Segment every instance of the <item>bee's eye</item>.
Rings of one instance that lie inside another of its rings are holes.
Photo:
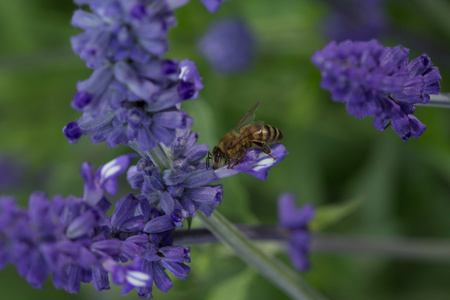
[[[214,161],[217,163],[220,161],[221,157],[220,153],[217,153],[214,157]]]

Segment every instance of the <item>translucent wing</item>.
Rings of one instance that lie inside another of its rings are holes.
[[[228,149],[232,149],[233,148],[238,144],[244,139],[248,137],[247,135],[241,134],[238,139],[233,142],[228,148]],[[264,124],[264,121],[255,121],[257,122],[253,122],[253,124],[262,124],[260,125]],[[250,123],[252,123],[251,121]]]
[[[260,101],[258,101],[243,115],[233,130],[234,131],[238,132],[241,128],[252,123],[255,117],[255,113],[260,104]]]

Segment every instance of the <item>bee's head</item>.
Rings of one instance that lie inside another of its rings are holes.
[[[212,166],[213,170],[215,170],[224,165],[227,161],[225,156],[219,147],[215,146],[213,149],[212,153],[210,152],[208,153],[207,162],[207,168],[209,168],[209,161],[212,160]]]

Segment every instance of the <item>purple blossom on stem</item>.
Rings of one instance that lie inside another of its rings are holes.
[[[408,63],[409,50],[401,46],[392,47],[384,47],[375,40],[367,42],[357,42],[347,41],[339,43],[331,42],[323,49],[315,52],[311,60],[321,71],[322,78],[321,87],[330,91],[333,101],[347,103],[347,111],[358,118],[370,116],[375,117],[373,126],[382,132],[391,122],[391,127],[405,142],[412,137],[417,138],[425,131],[426,127],[416,118],[412,115],[415,110],[414,103],[428,103],[431,94],[438,94],[440,89],[439,81],[441,78],[438,68],[433,66],[428,56],[424,54]]]
[[[57,289],[63,288],[67,291],[73,293],[78,292],[81,281],[88,282],[93,281],[92,269],[97,268],[106,255],[98,253],[93,250],[97,243],[103,242],[109,253],[117,253],[121,251],[113,241],[107,241],[101,231],[94,230],[105,220],[102,209],[104,205],[90,206],[79,198],[69,196],[66,200],[57,195],[49,202],[43,193],[35,193],[30,196],[29,211],[17,207],[13,199],[1,198],[0,203],[0,249],[2,261],[0,265],[3,266],[7,263],[11,263],[16,266],[19,274],[24,277],[34,287],[41,288],[48,275],[52,274],[54,284]],[[109,288],[106,282],[101,289]]]
[[[107,192],[112,195],[115,195],[117,191],[117,177],[124,173],[127,170],[132,158],[137,156],[137,154],[126,154],[116,158],[104,165],[100,166],[95,175],[92,165],[86,162],[82,164],[80,171],[85,183],[83,200],[92,205],[96,205],[102,198],[105,192]]]
[[[386,29],[386,25],[385,8],[383,7],[384,1],[382,0],[326,0],[324,1],[329,7],[330,13],[326,16],[324,22],[325,28],[325,34],[329,40],[342,41],[349,39],[357,41],[364,41],[379,37]]]
[[[256,44],[254,35],[246,23],[238,18],[227,18],[215,22],[201,38],[197,44],[197,47],[200,52],[218,73],[227,73],[241,72],[248,69],[254,61]]]
[[[90,135],[93,143],[106,142],[109,147],[115,147],[121,144],[126,145],[136,140],[142,151],[150,150],[161,142],[168,146],[174,137],[176,128],[185,128],[187,114],[179,109],[179,103],[189,99],[197,99],[199,89],[203,88],[200,77],[194,63],[186,60],[181,62],[161,58],[167,49],[167,33],[175,23],[172,8],[183,3],[169,3],[164,0],[111,0],[107,1],[76,1],[78,5],[87,4],[91,11],[78,10],[73,14],[72,25],[81,28],[84,32],[72,38],[72,48],[82,59],[86,60],[87,66],[94,69],[91,77],[77,83],[77,91],[72,102],[72,107],[84,113],[78,121],[69,123],[63,130],[70,143],[74,144],[83,135]]]
[[[159,208],[164,211],[168,218],[172,220],[177,227],[181,227],[183,220],[189,216],[195,216],[195,210],[199,209],[207,215],[211,213],[217,205],[221,203],[223,196],[222,185],[208,185],[211,183],[220,180],[213,170],[206,169],[205,163],[204,159],[208,152],[207,144],[197,145],[198,134],[190,131],[193,120],[188,118],[188,126],[185,130],[178,129],[176,133],[176,137],[171,145],[164,150],[171,160],[174,167],[160,171],[149,158],[142,158],[137,165],[130,168],[127,175],[128,180],[131,186],[136,189],[140,189],[142,194],[149,200],[150,204],[155,205]]]
[[[73,49],[87,64],[91,68],[99,68],[105,61],[114,62],[130,59],[135,61],[146,62],[153,56],[161,56],[166,52],[168,47],[166,37],[169,29],[176,24],[172,11],[164,0],[139,0],[119,1],[110,0],[106,1],[75,1],[78,5],[87,4],[92,12],[79,9],[75,11],[72,20],[72,25],[86,31],[71,38]]]
[[[109,289],[108,272],[114,283],[123,285],[122,293],[126,293],[136,287],[140,296],[147,298],[151,297],[151,289],[153,281],[160,288],[166,291],[171,287],[171,281],[165,273],[166,269],[179,278],[185,279],[190,269],[183,264],[191,261],[189,248],[172,246],[171,232],[176,227],[172,220],[164,218],[164,213],[152,206],[144,196],[136,196],[129,194],[119,200],[110,219],[105,214],[112,204],[103,196],[104,191],[114,194],[117,189],[116,178],[126,170],[132,155],[124,155],[100,167],[96,175],[89,164],[84,163],[81,172],[86,183],[84,198],[70,196],[65,199],[56,195],[50,202],[43,193],[35,193],[30,196],[28,211],[17,206],[13,198],[0,197],[0,269],[9,263],[15,265],[18,271],[32,286],[41,288],[48,275],[52,275],[54,286],[59,289],[63,288],[70,293],[77,293],[82,282],[92,282],[97,290]],[[160,260],[153,268],[149,268],[147,249],[157,249]],[[119,263],[133,261],[125,266]]]
[[[297,210],[294,195],[287,193],[280,195],[278,202],[278,212],[279,226],[288,232],[288,253],[295,268],[301,271],[306,271],[310,268],[310,264],[308,256],[310,249],[310,243],[311,237],[308,228],[309,223],[315,215],[315,210],[311,204],[307,204]]]
[[[247,151],[245,155],[233,169],[228,169],[226,164],[215,171],[216,174],[220,179],[234,175],[241,172],[244,172],[264,181],[267,179],[270,169],[274,166],[281,162],[289,153],[285,147],[281,144],[277,143],[278,144],[271,145],[272,154],[275,158],[275,160],[263,152],[258,148],[254,148]]]
[[[141,256],[137,256],[132,263],[126,265],[120,264],[115,261],[111,259],[105,260],[102,264],[105,270],[111,273],[111,278],[114,283],[119,285],[123,285],[122,290],[122,294],[126,294],[134,288],[141,288],[151,286],[152,280],[151,276],[141,270]]]

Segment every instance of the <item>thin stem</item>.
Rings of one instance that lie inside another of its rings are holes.
[[[419,104],[417,105],[434,107],[446,108],[450,108],[450,93],[442,93],[438,95],[430,95],[430,99],[428,103],[424,104]]]
[[[248,239],[259,241],[282,241],[286,239],[286,232],[280,228],[276,226],[270,225],[266,225],[250,226],[242,224],[235,224],[236,228],[240,230]],[[204,244],[207,243],[216,243],[220,241],[207,229],[205,228],[196,228],[194,229],[182,230],[178,230],[174,231],[172,236],[174,245],[180,246],[183,245]]]
[[[379,238],[331,234],[313,234],[311,247],[313,252],[333,254],[374,256],[410,260],[418,260],[442,262],[445,261],[450,261],[450,241],[437,240],[387,238],[377,237]],[[274,241],[278,242],[286,239],[286,233],[278,227],[269,225],[256,226],[240,225],[235,226],[249,239],[260,241]],[[181,230],[175,231],[173,236],[175,245],[179,245],[211,243],[215,243],[219,241],[208,229],[192,229],[190,230]]]
[[[313,238],[312,247],[313,251],[317,252],[338,254],[351,255],[365,255],[380,256],[408,260],[420,260],[441,262],[444,261],[450,261],[450,243],[447,241],[415,239],[381,238],[347,236],[343,235],[315,235]]]
[[[149,156],[153,163],[162,171],[168,169],[173,168],[173,164],[171,160],[166,152],[160,144],[158,144],[158,145],[149,151]]]
[[[269,256],[263,252],[233,225],[216,210],[208,218],[201,212],[197,215],[203,223],[214,235],[218,239],[230,248],[238,257],[258,271],[261,275],[265,277],[293,299],[312,300],[325,299],[319,294],[305,281],[297,273],[277,259]]]

